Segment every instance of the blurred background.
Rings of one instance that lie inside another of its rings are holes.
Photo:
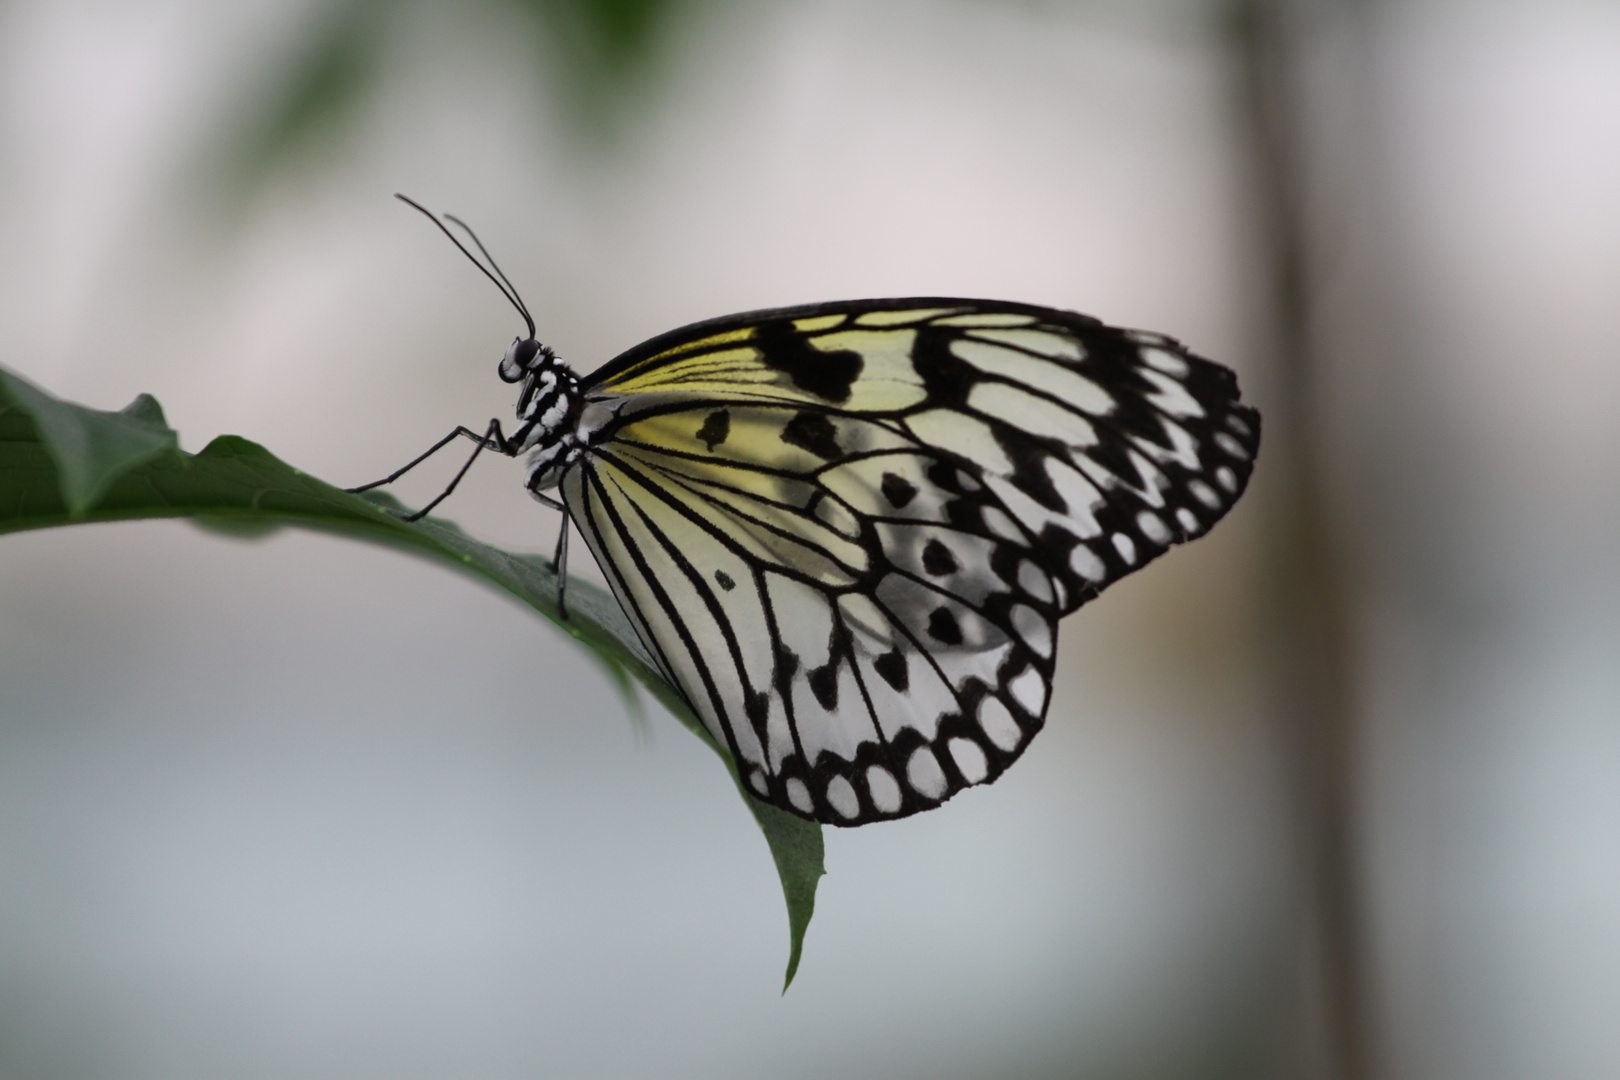
[[[643,734],[585,654],[512,600],[401,554],[289,530],[250,544],[170,521],[96,526],[0,537],[0,1079],[366,1077],[1612,1078],[1620,1072],[1620,6],[1577,0],[728,0],[9,0],[0,7],[0,362],[61,395],[109,410],[154,392],[190,451],[229,431],[339,485],[376,479],[457,425],[510,413],[493,368],[520,321],[434,229],[389,197],[396,189],[472,222],[528,300],[545,340],[583,372],[663,329],[747,308],[862,296],[956,294],[1046,303],[1169,333],[1235,368],[1269,425],[1255,486],[1220,529],[1116,587],[1065,623],[1057,695],[1038,747],[1001,781],[906,822],[827,834],[827,868],[797,982],[779,998],[787,922],[765,844],[712,754],[651,704]],[[519,465],[484,460],[446,511],[483,540],[549,552],[557,520],[521,494]],[[445,478],[435,473],[400,492],[419,501]]]

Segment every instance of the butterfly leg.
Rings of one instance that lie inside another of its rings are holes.
[[[510,447],[500,427],[498,420],[492,420],[489,432],[481,436],[465,426],[459,426],[415,459],[383,479],[356,487],[344,489],[347,493],[357,494],[390,484],[433,455],[458,437],[465,437],[479,443],[481,448],[497,449],[508,456],[515,456],[515,449]]]
[[[558,591],[557,598],[559,618],[567,620],[566,596],[568,537],[570,526],[570,519],[565,505],[561,502],[537,491],[531,491],[532,496],[545,505],[560,512],[561,518],[557,543],[552,562],[552,569],[556,575]]]
[[[407,522],[417,522],[452,493],[485,448],[495,449],[508,456],[515,456],[517,448],[509,443],[502,431],[498,419],[492,419],[485,435],[481,437],[474,435],[467,429],[461,428],[441,442],[441,446],[456,435],[465,432],[476,441],[476,445],[471,455],[443,491],[421,509],[401,519]]]

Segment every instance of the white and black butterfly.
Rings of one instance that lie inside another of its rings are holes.
[[[516,431],[459,429],[433,449],[461,434],[510,456],[528,453],[527,490],[573,519],[654,661],[734,759],[751,793],[789,812],[835,825],[857,825],[929,810],[966,786],[991,782],[1022,754],[1042,724],[1052,689],[1058,619],[1173,546],[1204,534],[1244,492],[1259,444],[1259,415],[1241,402],[1234,374],[1160,334],[1114,328],[1083,315],[1013,302],[948,298],[857,300],[751,312],[693,324],[647,341],[581,378],[535,340],[533,323],[509,283],[502,288],[530,324],[499,364],[501,378],[520,385]]]

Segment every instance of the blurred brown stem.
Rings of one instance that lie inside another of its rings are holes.
[[[1370,1080],[1375,1074],[1355,841],[1355,706],[1352,633],[1346,566],[1330,514],[1319,399],[1320,361],[1311,329],[1310,234],[1302,190],[1303,154],[1296,28],[1288,0],[1228,0],[1226,11],[1236,69],[1236,111],[1257,220],[1276,401],[1267,418],[1267,452],[1262,467],[1270,472],[1270,546],[1265,568],[1278,691],[1296,768],[1293,784],[1308,869],[1325,1065],[1328,1080]]]

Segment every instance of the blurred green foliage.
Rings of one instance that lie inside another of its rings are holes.
[[[453,29],[479,23],[514,24],[520,32],[509,36],[535,51],[536,90],[550,96],[578,135],[598,137],[611,134],[648,86],[663,35],[677,7],[692,7],[698,0],[328,0],[309,20],[301,42],[244,113],[230,121],[225,182],[250,189],[283,161],[310,151],[323,134],[339,127],[374,96],[388,72],[390,47],[404,19],[430,15]]]

